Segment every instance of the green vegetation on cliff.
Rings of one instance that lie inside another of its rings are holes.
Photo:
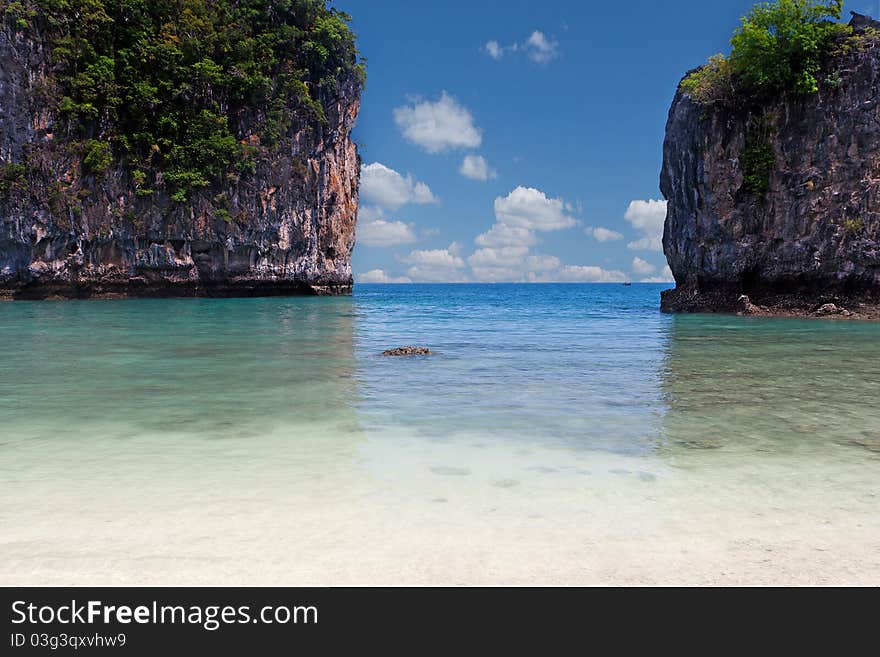
[[[720,54],[712,57],[707,65],[688,75],[681,83],[681,89],[702,104],[725,102],[740,104],[758,103],[781,93],[813,93],[819,90],[819,76],[824,62],[843,38],[851,34],[851,27],[837,22],[842,15],[843,0],[774,0],[773,2],[758,4],[741,20],[741,24],[731,40],[731,52],[729,57]]]
[[[770,175],[776,164],[776,155],[770,140],[773,130],[770,122],[765,115],[752,121],[745,134],[745,144],[740,159],[743,172],[743,191],[750,194],[763,194],[770,190]]]
[[[840,23],[844,0],[776,0],[756,5],[744,18],[732,38],[730,56],[719,54],[711,57],[707,64],[688,74],[680,84],[680,90],[701,106],[723,108],[741,116],[748,122],[745,140],[739,160],[743,177],[741,190],[746,194],[763,195],[770,189],[770,177],[776,165],[776,153],[772,144],[773,122],[768,110],[774,101],[787,94],[798,96],[813,94],[824,88],[834,90],[841,85],[840,73],[832,66],[835,56],[876,45],[880,36],[872,27],[856,31],[849,25]]]
[[[321,98],[346,76],[362,85],[364,75],[346,13],[328,8],[323,0],[25,0],[0,3],[0,9],[10,29],[43,34],[51,48],[53,74],[43,91],[45,103],[63,122],[55,131],[82,160],[84,174],[99,176],[118,161],[130,171],[140,196],[151,195],[156,181],[166,186],[174,200],[184,202],[191,192],[253,171],[256,150],[274,148],[295,122],[317,125],[325,121]]]

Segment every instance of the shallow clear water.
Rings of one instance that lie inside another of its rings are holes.
[[[668,315],[658,312],[660,285],[363,285],[352,298],[55,302],[0,304],[0,583],[715,583],[880,583],[880,323]],[[427,358],[386,358],[381,350],[405,344],[429,345],[437,354]]]

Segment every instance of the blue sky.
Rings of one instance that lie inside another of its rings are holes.
[[[363,157],[361,209],[352,269],[360,282],[502,281],[578,281],[663,280],[669,277],[658,242],[665,210],[658,187],[664,128],[669,105],[681,75],[717,52],[725,52],[739,18],[754,4],[748,0],[632,0],[628,2],[499,1],[337,0],[333,5],[352,14],[360,50],[367,61],[368,79],[355,136]],[[860,0],[846,8],[880,15],[877,0]]]

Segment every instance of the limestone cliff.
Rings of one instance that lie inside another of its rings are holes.
[[[93,121],[79,122],[81,133],[73,134],[61,81],[63,71],[48,33],[54,23],[41,13],[41,3],[23,3],[32,10],[22,15],[21,3],[0,3],[0,22],[0,298],[151,296],[230,296],[350,293],[352,283],[350,256],[354,243],[360,161],[351,134],[359,109],[362,80],[355,69],[336,68],[334,75],[312,82],[308,71],[289,73],[282,58],[264,77],[213,62],[203,55],[193,66],[194,76],[205,70],[232,89],[241,89],[243,80],[257,79],[251,87],[273,85],[286,74],[301,97],[275,95],[287,101],[271,108],[259,93],[248,89],[245,102],[207,83],[188,87],[192,103],[203,103],[229,125],[231,144],[247,155],[247,165],[192,184],[185,194],[169,184],[170,174],[158,163],[161,149],[178,148],[158,139],[135,167],[128,136],[114,129],[114,117],[125,117],[125,101],[101,110]],[[240,2],[268,25],[278,25],[280,11],[324,11],[324,4],[305,0],[298,3]],[[189,55],[182,37],[167,34],[180,23],[161,26],[156,15],[159,5],[143,4],[144,24],[181,53],[174,64],[181,67]],[[120,54],[108,77],[117,83],[125,72]],[[193,2],[190,15],[216,10],[216,4]],[[267,135],[268,116],[281,129],[270,145]],[[111,29],[122,21],[104,1]],[[251,44],[263,35],[247,33],[235,43]],[[289,34],[310,36],[314,32],[292,25]],[[160,82],[147,90],[154,95],[164,93]],[[119,12],[127,11],[125,3],[117,3]],[[200,17],[199,30],[209,21]],[[108,159],[101,165],[102,147]]]
[[[818,93],[806,95],[783,94],[756,112],[701,105],[681,90],[675,96],[668,118],[660,188],[669,203],[662,245],[677,285],[663,296],[663,308],[675,311],[730,311],[811,314],[829,303],[862,315],[876,314],[880,297],[880,31],[880,24],[858,15],[853,21],[854,34],[847,47],[837,50],[823,72]],[[755,134],[766,142],[768,162],[766,186],[759,190],[745,183],[748,172],[744,154]]]

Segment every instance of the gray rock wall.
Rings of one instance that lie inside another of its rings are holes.
[[[81,160],[56,135],[56,121],[42,94],[52,93],[48,47],[38,36],[3,25],[0,31],[0,165],[27,162],[25,178],[0,195],[0,298],[147,296],[228,296],[350,293],[352,284],[350,257],[354,242],[360,162],[351,134],[359,109],[361,84],[354,76],[344,79],[321,98],[328,123],[297,119],[278,149],[261,149],[255,174],[228,181],[182,203],[172,202],[159,177],[147,183],[157,191],[148,197],[137,196],[135,184],[123,168],[112,169],[97,177],[84,174]],[[242,139],[254,140],[249,124],[253,117],[238,117],[237,131]],[[226,213],[219,217],[212,198],[223,195]]]
[[[742,155],[748,130],[759,118],[756,113],[701,106],[679,91],[675,97],[668,118],[660,189],[669,201],[663,247],[678,287],[664,295],[663,306],[670,310],[735,310],[739,296],[746,293],[754,302],[781,309],[808,311],[830,301],[875,304],[880,300],[880,45],[870,42],[865,48],[835,57],[823,78],[819,94],[783,97],[761,110],[775,159],[766,194],[747,193],[743,188]],[[853,22],[856,31],[880,26],[877,22]]]

